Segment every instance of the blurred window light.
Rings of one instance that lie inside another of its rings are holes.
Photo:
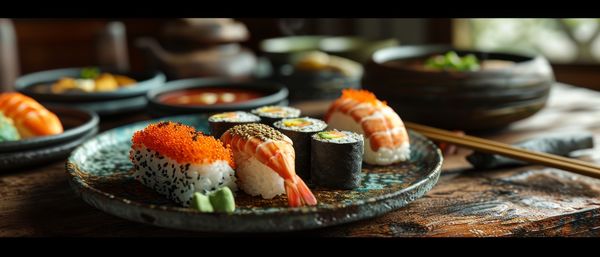
[[[454,19],[453,42],[457,48],[470,48],[487,51],[496,51],[513,52],[527,54],[542,54],[555,63],[600,63],[600,19],[579,18],[557,19],[540,19],[487,18],[483,19]]]

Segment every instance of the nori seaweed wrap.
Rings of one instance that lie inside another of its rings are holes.
[[[317,119],[306,117],[298,118],[285,119],[278,121],[273,124],[274,127],[292,140],[295,153],[295,169],[297,174],[307,183],[310,181],[311,145],[311,136],[315,133],[325,130],[327,125],[324,121]]]
[[[247,112],[239,111],[234,112],[226,112],[213,115],[208,118],[208,121],[210,130],[210,134],[216,138],[220,138],[223,133],[233,126],[251,123],[258,123],[262,120],[257,116]]]
[[[594,147],[593,136],[590,132],[559,132],[544,135],[514,144],[516,146],[528,150],[553,154],[563,156],[567,156],[572,152],[577,150],[593,148]],[[476,168],[479,169],[488,169],[509,166],[525,165],[525,162],[498,155],[479,152],[475,152],[465,158]]]
[[[353,189],[359,187],[361,183],[362,161],[364,140],[362,135],[348,131],[329,130],[316,133],[311,138],[311,180],[314,185],[326,187],[334,189]]]
[[[292,107],[282,106],[264,106],[252,110],[251,112],[261,118],[261,123],[269,126],[273,126],[273,123],[282,119],[291,118],[298,118],[301,114],[300,110]]]

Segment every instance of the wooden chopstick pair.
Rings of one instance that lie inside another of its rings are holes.
[[[449,143],[483,152],[494,154],[498,154],[530,163],[533,163],[556,168],[595,178],[600,178],[600,166],[596,164],[579,160],[546,153],[532,151],[506,144],[494,141],[466,135],[458,135],[449,131],[409,122],[405,122],[405,126],[435,141]]]

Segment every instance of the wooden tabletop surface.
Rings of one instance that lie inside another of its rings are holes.
[[[436,186],[423,197],[401,209],[373,219],[317,230],[289,233],[295,235],[344,237],[349,236],[405,237],[410,236],[466,236],[470,237],[487,236],[600,236],[600,180],[586,177],[551,168],[533,166],[487,171],[473,170],[463,157],[471,151],[461,148],[456,155],[446,156],[443,172]],[[19,171],[0,171],[0,237],[34,236],[214,236],[211,234],[166,229],[129,221],[102,212],[88,205],[76,196],[68,184],[63,160],[43,166]],[[553,90],[547,107],[537,114],[506,129],[478,136],[510,143],[551,131],[589,131],[594,133],[595,142],[600,142],[600,92],[558,85]],[[131,117],[101,121],[103,130],[134,121],[147,119],[146,115],[140,114]],[[328,106],[320,101],[295,105],[311,115],[320,114]],[[576,153],[579,158],[600,163],[600,148],[597,144],[595,149],[581,151]]]

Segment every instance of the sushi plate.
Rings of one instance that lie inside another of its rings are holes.
[[[133,133],[151,123],[168,120],[193,126],[200,130],[208,133],[207,117],[203,115],[183,115],[136,123],[107,131],[84,143],[74,151],[68,159],[66,166],[70,184],[77,194],[87,203],[103,211],[125,219],[168,228],[209,232],[273,232],[302,230],[319,228],[371,218],[397,209],[421,197],[435,185],[440,174],[443,158],[439,149],[430,141],[420,134],[409,131],[412,152],[410,161],[396,165],[382,166],[363,165],[362,185],[354,190],[330,190],[314,187],[313,192],[320,203],[316,206],[292,208],[287,207],[286,197],[279,197],[269,200],[249,196],[241,192],[236,193],[236,210],[233,214],[217,213],[202,213],[189,208],[184,208],[167,199],[133,179],[129,153]]]

